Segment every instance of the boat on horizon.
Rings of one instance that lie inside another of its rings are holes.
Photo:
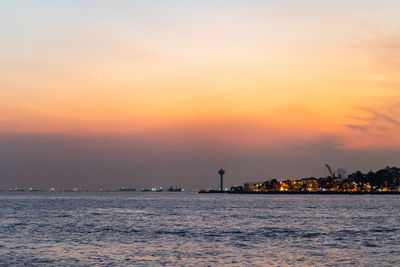
[[[136,188],[134,187],[129,187],[121,186],[119,190],[120,191],[125,191],[123,192],[128,191],[132,192],[136,191]]]
[[[143,188],[142,187],[141,192],[163,192],[163,191],[162,187],[159,187],[158,189],[154,187],[152,188]]]
[[[176,187],[170,186],[168,189],[169,192],[184,192],[184,188],[180,187]]]
[[[25,192],[26,191],[25,188],[21,188],[15,187],[16,188],[11,188],[7,191],[20,192]]]

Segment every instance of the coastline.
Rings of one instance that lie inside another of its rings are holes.
[[[286,195],[289,194],[312,195],[400,195],[400,191],[396,191],[376,192],[345,192],[332,191],[304,192],[295,192],[281,191],[259,192],[250,192],[244,191],[240,192],[228,191],[208,190],[210,191],[202,190],[201,190],[197,192],[203,194],[275,194],[273,195],[280,194]]]

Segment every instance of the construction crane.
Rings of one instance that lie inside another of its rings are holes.
[[[330,164],[325,164],[326,167],[331,175],[332,178],[336,179],[336,177],[335,172],[333,172],[330,166],[328,165]]]

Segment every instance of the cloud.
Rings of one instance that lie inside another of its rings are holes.
[[[352,147],[356,149],[371,148],[380,149],[384,148],[388,149],[400,147],[400,137],[398,133],[400,132],[400,119],[400,110],[394,104],[398,101],[387,97],[385,103],[377,102],[374,107],[357,107],[353,108],[353,112],[357,114],[348,116],[351,121],[350,123],[344,124],[348,131],[345,142],[349,148]]]
[[[364,66],[361,71],[363,79],[366,81],[365,95],[359,95],[357,100],[359,104],[351,109],[351,113],[346,118],[350,120],[345,125],[346,129],[349,131],[347,141],[351,146],[357,144],[357,146],[372,147],[400,147],[400,139],[398,133],[400,130],[400,36],[398,31],[394,31],[379,25],[368,25],[364,25],[364,30],[371,34],[369,39],[360,40],[352,45],[351,48],[363,53],[364,57],[369,60],[369,64]],[[371,94],[371,87],[376,92]]]
[[[363,118],[359,117],[360,120],[369,121],[367,122],[374,123],[381,123],[381,122],[398,126],[399,124],[400,126],[400,120],[394,118],[392,114],[386,111],[379,111],[375,109],[367,107],[357,107],[357,109],[364,111],[365,111],[369,114],[369,118]]]
[[[358,125],[350,124],[348,125],[344,125],[347,127],[351,129],[353,129],[359,131],[364,132],[368,131],[368,126],[362,125]]]

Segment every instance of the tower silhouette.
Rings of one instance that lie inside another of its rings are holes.
[[[225,190],[223,188],[223,175],[225,174],[225,170],[221,168],[218,172],[218,173],[220,176],[220,191],[221,191]]]

